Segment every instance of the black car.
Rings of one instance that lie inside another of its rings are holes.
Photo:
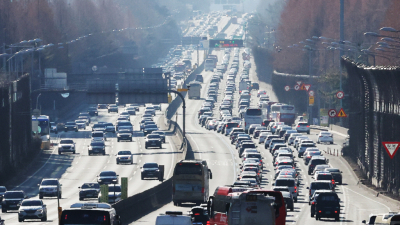
[[[246,142],[242,144],[239,149],[239,156],[241,156],[244,150],[244,149],[249,148],[257,148],[255,144],[253,143],[248,143]]]
[[[81,201],[85,199],[86,198],[97,198],[99,194],[100,190],[100,185],[97,183],[85,183],[80,187],[79,196],[79,200]]]
[[[145,178],[157,178],[158,180],[160,173],[159,168],[157,163],[144,163],[143,167],[141,167],[141,179],[143,180]]]
[[[259,84],[254,82],[254,83],[251,84],[251,90],[259,90]]]
[[[290,192],[283,191],[281,192],[284,199],[284,201],[287,207],[287,209],[290,209],[290,211],[294,211],[294,202],[293,197]]]
[[[195,78],[195,82],[196,81],[203,83],[203,76],[201,74],[197,74]]]
[[[336,184],[337,183],[341,185],[342,183],[342,171],[338,170],[340,169],[334,168],[326,168],[325,171],[330,172],[333,177],[333,178]]]
[[[1,203],[2,209],[2,213],[5,213],[9,210],[18,210],[22,201],[27,198],[27,196],[24,191],[8,191],[4,193],[3,200]]]
[[[117,173],[113,171],[103,171],[96,177],[98,177],[97,180],[98,184],[102,185],[103,184],[117,184],[119,183],[118,179],[119,175],[115,174]]]
[[[88,150],[88,154],[89,156],[93,154],[100,154],[105,155],[105,143],[102,141],[92,141],[89,146]]]
[[[108,113],[113,112],[119,113],[118,112],[118,106],[115,104],[111,105],[109,105],[108,109]]]
[[[333,218],[336,220],[334,221],[339,221],[340,211],[340,200],[337,194],[333,192],[329,193],[321,193],[317,196],[315,201],[313,207],[315,207],[315,217],[317,221],[321,218]]]
[[[127,132],[121,132],[117,134],[117,142],[121,142],[119,141],[124,140],[132,142],[132,134]]]
[[[73,131],[78,132],[78,127],[74,121],[70,122],[66,122],[64,126],[64,130],[65,132],[69,131]]]
[[[156,134],[150,134],[146,136],[145,143],[145,149],[146,149],[150,147],[159,147],[161,150],[162,146],[162,143],[160,135]]]
[[[0,186],[0,203],[2,200],[4,195],[7,190],[8,189],[4,186]]]
[[[165,134],[163,131],[153,131],[152,134],[156,134],[160,135],[160,136],[162,143],[166,143]]]
[[[198,206],[196,206],[192,208],[190,212],[190,215],[192,219],[193,224],[206,225],[211,223],[209,221],[210,219],[206,209],[204,207]]]
[[[88,112],[90,116],[98,116],[98,111],[96,107],[89,107],[87,111]]]
[[[97,108],[100,109],[107,109],[108,105],[107,107],[107,104],[98,104]]]

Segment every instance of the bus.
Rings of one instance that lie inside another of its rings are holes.
[[[275,120],[277,122],[283,122],[288,125],[292,125],[294,123],[296,115],[295,108],[293,105],[289,105],[280,103],[276,103],[271,106],[271,111],[270,116],[271,114],[271,119]]]
[[[199,203],[199,204],[207,202],[209,195],[209,179],[212,179],[212,174],[210,169],[208,169],[207,162],[204,160],[181,160],[176,164],[173,175],[172,181],[173,185],[173,189],[172,198],[174,205],[179,205],[186,202]]]
[[[243,116],[242,127],[245,131],[245,133],[248,133],[249,126],[252,124],[259,124],[261,125],[263,121],[263,116],[262,109],[253,107],[249,107],[247,108],[246,108],[244,113],[242,114]]]
[[[32,116],[32,131],[41,135],[42,136],[49,135],[50,133],[50,120],[49,116],[45,115],[41,115],[38,117]]]
[[[80,225],[84,224],[99,225],[121,225],[120,217],[116,214],[116,210],[109,204],[105,203],[76,203],[71,205],[69,209],[64,209],[61,215],[59,225]]]

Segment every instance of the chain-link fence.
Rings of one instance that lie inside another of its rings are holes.
[[[357,64],[347,58],[342,60],[349,74],[350,96],[349,128],[350,140],[349,147],[344,149],[344,154],[351,156],[358,164],[368,177],[368,181],[378,187],[380,187],[398,196],[400,192],[400,164],[398,163],[400,159],[400,155],[396,154],[391,160],[382,143],[386,141],[391,142],[400,141],[400,68],[372,68]]]

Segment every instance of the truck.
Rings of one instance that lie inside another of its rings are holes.
[[[249,89],[248,85],[246,81],[241,81],[239,84],[239,93],[242,94],[240,93],[244,90],[249,90]]]
[[[188,98],[190,99],[197,98],[195,99],[200,99],[201,95],[201,87],[202,89],[201,83],[196,81],[193,81],[189,83],[190,89],[189,87],[188,94]]]
[[[230,194],[231,198],[226,199],[226,204],[224,212],[219,212],[215,210],[213,204],[214,198],[210,196],[207,206],[208,213],[210,216],[210,224],[221,225],[235,224],[246,225],[262,224],[269,225],[275,225],[275,208],[274,206],[275,198],[271,196],[266,196],[260,193],[242,192],[244,193],[234,193]]]

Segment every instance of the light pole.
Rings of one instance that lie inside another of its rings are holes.
[[[36,109],[38,109],[38,102],[39,98],[41,95],[41,93],[39,93],[37,97],[36,105]]]

